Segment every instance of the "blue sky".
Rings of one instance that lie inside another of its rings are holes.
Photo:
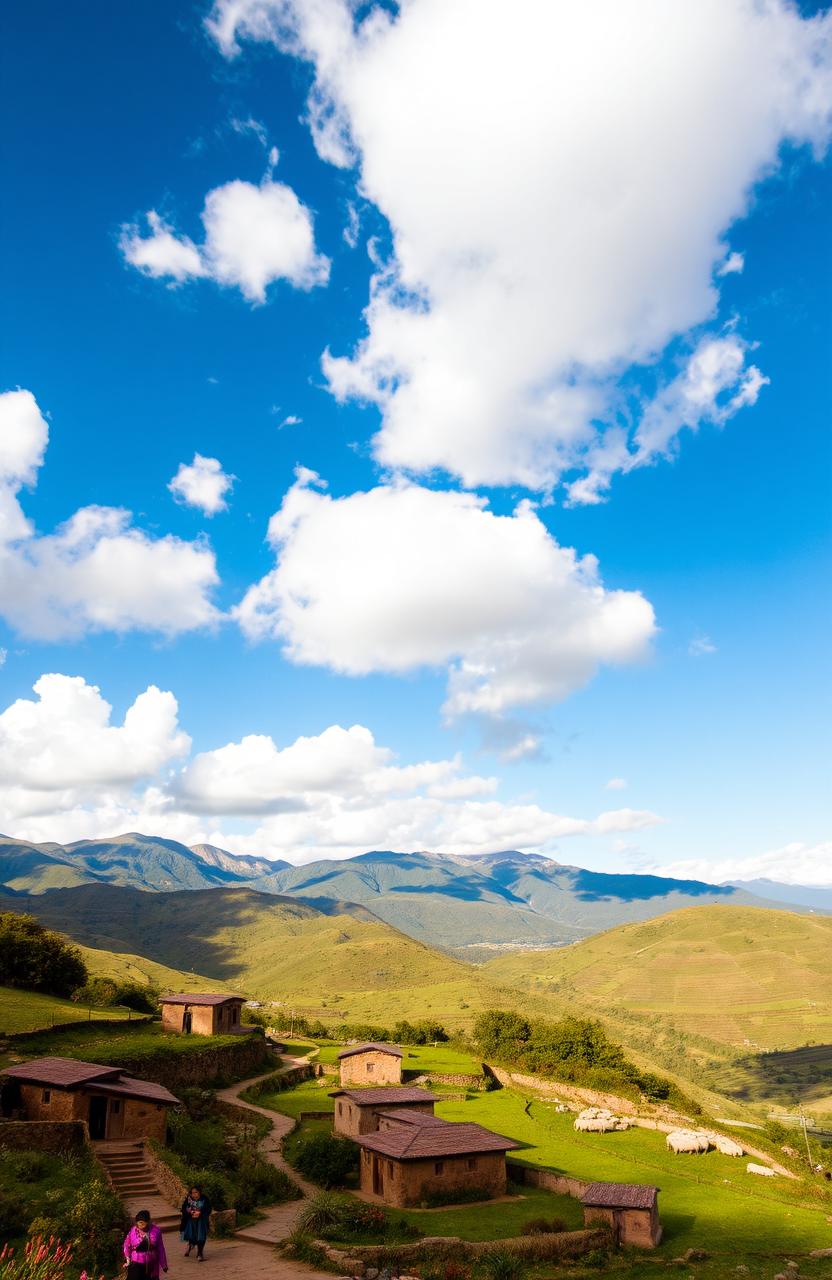
[[[6,450],[29,448],[27,474],[0,455],[0,488],[31,523],[0,551],[0,829],[32,839],[71,839],[129,828],[301,860],[375,847],[543,849],[562,861],[612,870],[653,867],[828,882],[830,458],[828,63],[817,56],[822,10],[774,6],[766,22],[747,4],[706,5],[659,57],[658,14],[619,6],[641,75],[619,83],[616,48],[596,46],[576,9],[486,4],[478,32],[463,1],[357,13],[329,0],[322,30],[306,0],[114,7],[94,0],[79,14],[51,3],[16,5],[7,17],[5,175],[2,389],[35,397],[7,401]],[[167,486],[199,453],[235,479],[217,513],[175,498]],[[87,507],[129,509],[141,550],[100,521],[85,550],[40,540]],[[124,714],[150,685],[176,698],[156,701],[125,730]],[[199,579],[179,590],[162,558],[167,545]],[[551,49],[555,67],[519,64],[530,38]],[[598,575],[565,559],[564,548],[598,558]],[[286,503],[275,546],[265,540],[270,518]],[[44,673],[77,679],[32,691]],[[257,610],[234,612],[260,582]],[[48,425],[48,447],[38,453],[36,417]],[[200,215],[215,192],[213,234]],[[365,731],[319,738],[331,725]]]

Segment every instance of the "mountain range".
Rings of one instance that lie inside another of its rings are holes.
[[[211,845],[187,846],[170,839],[130,833],[108,839],[36,844],[0,836],[0,884],[7,895],[42,895],[86,885],[111,885],[158,893],[244,887],[307,905],[324,914],[348,914],[365,921],[376,919],[415,939],[471,960],[484,960],[507,949],[565,945],[621,924],[639,922],[693,905],[783,906],[775,891],[792,887],[771,885],[771,892],[754,892],[750,886],[719,885],[640,874],[610,874],[562,865],[544,856],[508,851],[464,858],[430,853],[369,852],[346,860],[323,860],[300,866],[258,857],[237,855]],[[789,901],[792,908],[812,905]]]

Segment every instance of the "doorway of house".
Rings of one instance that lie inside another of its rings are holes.
[[[89,1100],[88,1124],[91,1140],[103,1140],[106,1136],[108,1107],[108,1098],[103,1096],[92,1096]]]
[[[192,1031],[192,1012],[190,1009],[186,1009],[183,1016],[183,1025],[182,1029],[185,1034],[190,1034]]]
[[[374,1155],[373,1160],[372,1180],[373,1194],[381,1196],[383,1183],[382,1176],[382,1163],[378,1156]]]

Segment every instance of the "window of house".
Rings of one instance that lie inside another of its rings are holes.
[[[444,1165],[442,1161],[435,1162],[434,1169],[435,1175],[442,1175],[444,1170]]]
[[[339,1102],[337,1107],[338,1115],[342,1117],[343,1111],[343,1105]]]
[[[121,1105],[120,1100],[113,1099],[110,1104],[112,1112],[117,1114],[120,1110]]]
[[[374,1064],[370,1063],[366,1064],[366,1069],[368,1073],[372,1073],[374,1069]]]
[[[475,1158],[468,1158],[466,1161],[466,1166],[467,1170],[475,1170],[477,1162]]]
[[[51,1100],[51,1091],[48,1089],[44,1089],[42,1092],[42,1103],[49,1104]]]

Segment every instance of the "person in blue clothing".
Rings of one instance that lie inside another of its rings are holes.
[[[194,1185],[190,1189],[182,1204],[180,1230],[181,1237],[186,1246],[185,1257],[189,1256],[194,1246],[196,1246],[198,1263],[204,1261],[204,1248],[208,1233],[212,1208],[210,1201],[200,1186]]]

